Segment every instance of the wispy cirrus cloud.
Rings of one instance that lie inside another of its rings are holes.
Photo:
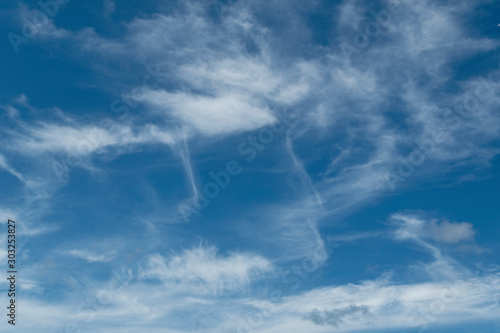
[[[320,261],[323,269],[306,274],[297,260],[325,254],[324,233],[346,225],[343,217],[388,194],[391,188],[399,195],[426,180],[457,181],[449,170],[463,170],[462,179],[475,179],[469,168],[487,170],[498,152],[498,65],[486,66],[472,73],[465,69],[472,59],[484,59],[498,50],[498,38],[483,35],[465,22],[483,1],[434,2],[395,1],[373,4],[360,1],[341,1],[325,8],[325,2],[239,2],[217,19],[211,15],[207,4],[197,1],[182,2],[173,7],[158,6],[156,14],[143,13],[115,22],[124,8],[117,2],[99,1],[99,14],[108,17],[106,29],[91,27],[84,20],[70,29],[51,21],[39,26],[40,43],[51,46],[50,58],[65,57],[93,73],[93,82],[77,82],[120,99],[134,114],[102,123],[101,113],[82,118],[65,109],[49,108],[46,117],[22,95],[1,107],[14,126],[0,126],[7,144],[0,149],[2,174],[24,184],[23,191],[2,215],[21,210],[26,236],[34,237],[54,230],[85,230],[93,236],[101,227],[125,243],[136,244],[137,229],[148,235],[141,252],[124,264],[123,246],[114,247],[108,239],[99,239],[108,246],[91,250],[68,235],[69,242],[59,246],[49,254],[84,265],[103,267],[103,276],[114,264],[130,271],[133,278],[117,281],[81,272],[69,278],[80,290],[42,302],[38,296],[50,284],[44,275],[38,282],[34,276],[44,259],[25,251],[31,269],[26,288],[23,329],[51,332],[73,322],[96,332],[121,331],[212,331],[307,332],[399,330],[478,321],[498,322],[500,281],[496,270],[477,272],[448,253],[448,248],[471,252],[479,235],[476,224],[437,219],[404,210],[405,202],[397,202],[388,223],[388,232],[365,230],[329,237],[345,243],[395,244],[391,250],[424,253],[417,261],[409,254],[401,265],[416,276],[389,269],[374,279],[343,271],[327,259]],[[188,196],[198,197],[206,175],[218,166],[213,161],[238,158],[244,171],[189,227],[170,224],[176,206]],[[236,147],[253,132],[275,123],[282,114],[297,121],[264,150],[254,147],[263,158],[246,163]],[[255,290],[267,279],[285,292],[277,302]],[[151,64],[159,65],[158,84],[154,89],[137,80]],[[64,182],[57,180],[50,166],[55,161],[79,169]],[[356,47],[353,38],[369,24],[379,23],[379,33],[371,32],[366,47]],[[301,277],[301,288],[292,288],[277,277],[281,269]],[[106,169],[101,160],[113,161],[113,169],[97,181],[86,174]],[[219,241],[216,246],[191,246],[197,236]],[[78,298],[93,298],[95,319],[79,302]],[[366,253],[345,251],[342,258],[353,264]],[[372,11],[388,10],[391,18],[382,25]],[[77,200],[78,219],[61,214]],[[19,162],[37,154],[36,163],[24,169]],[[353,44],[354,52],[346,55],[339,46],[344,41]],[[90,213],[107,222],[98,225],[85,217]],[[46,219],[47,212],[64,216],[56,222]],[[20,6],[21,20],[31,15],[27,7]],[[48,308],[52,314],[43,318],[39,314]],[[88,210],[91,203],[101,208]],[[135,236],[125,235],[131,228]],[[202,315],[212,320],[199,321]],[[88,190],[79,196],[78,189]]]
[[[75,250],[70,250],[65,252],[66,255],[72,256],[74,257],[83,259],[89,262],[106,262],[110,261],[116,257],[116,253],[113,252],[113,251],[105,253],[92,253],[91,251],[80,249],[73,249]]]

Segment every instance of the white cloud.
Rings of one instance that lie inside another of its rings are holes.
[[[487,320],[495,320],[500,309],[500,277],[491,275],[482,278],[449,282],[439,282],[397,285],[385,280],[367,281],[363,283],[334,287],[319,288],[299,295],[285,298],[280,304],[267,301],[255,301],[250,303],[266,316],[266,320],[257,323],[254,328],[262,332],[286,331],[291,332],[329,332],[334,328],[340,332],[355,332],[361,330],[385,330],[394,329],[398,330],[435,325],[453,325],[470,321]]]
[[[225,292],[233,292],[245,287],[256,277],[263,273],[272,269],[272,264],[264,258],[259,256],[247,254],[234,253],[225,257],[217,254],[217,249],[213,247],[200,247],[202,246],[183,251],[180,255],[172,255],[168,259],[158,254],[150,256],[146,265],[141,272],[140,277],[158,279],[173,287],[178,291],[195,291],[204,294],[215,294]]]
[[[114,13],[115,9],[115,3],[111,0],[105,0],[103,1],[104,13],[106,17],[107,17]]]
[[[232,12],[219,29],[205,16],[201,7],[188,2],[185,11],[139,18],[127,23],[127,34],[123,39],[108,40],[89,28],[74,34],[48,26],[40,28],[44,36],[56,38],[76,38],[82,49],[92,53],[95,61],[119,59],[124,62],[162,64],[169,72],[161,77],[173,85],[156,91],[147,91],[142,97],[149,111],[180,122],[193,130],[186,135],[225,135],[259,128],[275,121],[273,109],[281,107],[293,108],[303,122],[290,135],[288,147],[297,169],[308,175],[306,181],[331,213],[354,206],[388,191],[384,170],[397,167],[399,154],[419,140],[435,135],[440,109],[453,106],[467,94],[475,93],[478,78],[464,78],[456,93],[447,89],[454,72],[449,65],[496,48],[497,41],[475,38],[458,19],[473,11],[465,0],[455,4],[427,1],[407,2],[403,11],[393,16],[390,25],[353,59],[347,62],[334,45],[323,46],[319,61],[304,60],[312,54],[283,56],[271,43],[280,37],[253,17],[249,8]],[[260,256],[238,253],[222,256],[213,248],[194,248],[172,256],[152,255],[141,269],[141,281],[118,293],[112,306],[101,311],[99,320],[92,324],[95,332],[106,331],[104,323],[127,326],[136,331],[147,317],[151,332],[163,330],[161,319],[177,319],[176,324],[189,323],[177,314],[209,306],[214,307],[221,322],[213,331],[231,327],[239,312],[254,308],[270,314],[265,321],[256,323],[254,329],[263,332],[329,332],[328,322],[336,323],[339,331],[406,329],[422,323],[453,324],[475,320],[498,320],[500,283],[498,275],[475,276],[442,254],[433,243],[456,244],[474,240],[472,224],[430,220],[407,214],[394,214],[391,219],[398,224],[395,234],[399,240],[412,240],[434,255],[435,261],[418,267],[428,272],[431,281],[409,284],[380,280],[320,288],[289,297],[277,304],[250,296],[221,301],[215,297],[226,291],[234,293],[247,289],[251,282],[272,269],[272,263]],[[161,141],[175,148],[180,134],[151,126],[138,130],[129,124],[118,123],[110,129],[88,124],[43,122],[27,128],[11,140],[13,148],[25,155],[41,152],[50,154],[79,153],[85,156],[147,144]],[[451,167],[489,161],[499,150],[483,146],[498,139],[498,98],[492,96],[466,120],[459,131],[449,131],[447,141],[437,147],[430,159]],[[323,212],[306,205],[296,209],[277,209],[269,214],[281,219],[260,232],[265,241],[285,250],[278,255],[284,260],[311,253],[315,246],[321,245],[316,222]],[[308,163],[312,149],[290,149],[314,137],[328,138],[331,131],[340,142],[341,154],[329,154],[322,172],[312,176]],[[350,0],[341,5],[335,32],[350,35],[365,22],[364,11]],[[44,304],[26,302],[26,316],[33,322],[39,320],[51,330],[60,317],[70,320],[74,316],[65,306],[48,308],[59,317],[40,318]],[[189,186],[195,188],[195,177],[187,149],[178,149],[190,179]],[[83,250],[74,250],[67,253],[91,261],[106,261],[108,257]],[[246,51],[245,42],[256,44],[254,54]],[[300,22],[290,8],[288,22]],[[405,133],[399,133],[393,128],[398,124],[405,124]],[[179,291],[192,297],[174,297]],[[420,169],[434,175],[435,169]]]
[[[134,327],[146,318],[152,330],[162,327],[181,327],[188,331],[195,330],[194,324],[198,322],[207,332],[236,331],[252,330],[260,332],[329,332],[333,329],[340,332],[357,332],[361,330],[401,330],[421,327],[426,328],[438,325],[453,325],[483,320],[495,321],[500,307],[500,276],[493,274],[470,278],[407,284],[394,282],[387,276],[374,280],[353,284],[320,287],[273,301],[269,299],[247,295],[229,299],[213,298],[216,284],[219,278],[226,282],[229,277],[241,282],[249,266],[236,260],[237,256],[214,259],[213,253],[207,262],[205,254],[189,259],[197,250],[167,260],[159,255],[151,258],[148,276],[163,279],[160,285],[143,284],[145,270],[139,273],[140,280],[134,279],[121,287],[119,280],[107,285],[119,285],[109,290],[105,289],[96,290],[95,295],[104,300],[104,305],[96,304],[96,320],[85,322],[89,314],[81,311],[71,315],[71,311],[61,312],[61,319],[74,320],[82,327],[92,329],[112,324],[116,327]],[[206,286],[203,293],[202,288],[184,287],[197,282]],[[32,308],[27,308],[26,318],[31,317]],[[241,287],[245,284],[236,283]],[[206,288],[211,283],[212,288]]]
[[[0,206],[0,223],[7,223],[8,219],[12,219],[12,220],[16,221],[19,215],[17,212],[12,209],[8,208],[1,208]]]
[[[431,238],[437,241],[441,241],[447,243],[457,243],[465,240],[469,240],[473,239],[475,232],[472,227],[472,224],[464,222],[458,223],[451,223],[447,221],[444,221],[439,224],[433,220],[428,228],[427,235]]]
[[[65,251],[64,254],[78,258],[79,258],[83,259],[89,262],[108,262],[112,260],[116,257],[116,253],[113,251],[109,251],[105,253],[94,253],[90,251],[86,250],[78,249],[72,249],[74,250]]]
[[[10,173],[21,181],[24,182],[23,176],[9,165],[6,160],[4,156],[1,153],[0,155],[0,167],[2,168],[6,171]]]
[[[20,18],[21,22],[28,32],[29,36],[37,38],[60,39],[66,38],[70,36],[69,32],[63,29],[60,29],[55,26],[52,19],[39,7],[35,9],[29,9],[25,4],[21,3],[20,6]]]
[[[294,108],[293,113],[300,116],[301,124],[290,133],[292,144],[302,143],[316,134],[338,133],[341,154],[331,157],[331,162],[311,185],[333,213],[381,195],[390,189],[386,178],[391,171],[397,175],[400,151],[417,148],[416,143],[436,136],[440,121],[440,110],[454,105],[462,98],[476,89],[477,78],[465,78],[460,92],[450,92],[446,87],[455,72],[448,65],[494,49],[498,44],[494,39],[478,38],[463,26],[462,17],[478,4],[463,1],[453,4],[425,2],[384,3],[386,11],[398,7],[376,37],[370,37],[370,44],[347,61],[337,44],[324,46],[315,58],[306,53],[291,54],[284,60],[275,41],[279,39],[279,32],[264,25],[255,15],[256,6],[240,4],[237,11],[229,11],[220,23],[215,24],[207,14],[205,5],[191,0],[181,10],[133,19],[126,24],[127,33],[123,38],[108,40],[91,29],[84,29],[67,37],[79,42],[81,48],[106,61],[115,59],[141,65],[154,63],[165,70],[158,76],[168,88],[143,92],[139,99],[149,111],[169,121],[173,119],[191,128],[190,135],[225,135],[259,128],[275,121],[275,108]],[[457,167],[474,164],[484,167],[500,150],[485,145],[498,139],[497,129],[500,119],[495,111],[500,104],[500,99],[493,97],[483,103],[474,116],[466,120],[460,131],[446,133],[447,140],[437,145],[432,155],[426,157],[425,164],[436,161],[448,164],[440,170],[438,165],[418,168],[418,176],[425,177]],[[338,6],[332,34],[352,44],[356,30],[363,30],[365,23],[373,21],[373,14],[360,2],[345,1]],[[125,145],[134,143],[133,137],[113,133],[109,141],[122,141]],[[289,11],[283,14],[287,20],[303,24],[300,13]],[[416,177],[395,184],[394,189],[412,184]],[[309,158],[306,151],[296,155],[297,162]],[[394,127],[405,123],[405,132],[399,132]],[[248,42],[254,46],[254,52],[247,51]],[[70,146],[78,143],[68,139]],[[420,83],[425,76],[427,84]]]
[[[44,288],[40,286],[40,284],[39,282],[21,278],[19,282],[19,286],[21,290],[31,291],[32,292],[41,294],[44,290]]]
[[[181,93],[172,94],[164,91],[148,92],[144,97],[147,102],[154,107],[155,110],[173,114],[183,122],[190,125],[203,134],[224,134],[239,131],[249,130],[257,128],[273,123],[275,119],[270,113],[269,109],[265,106],[255,105],[250,101],[245,100],[245,96],[230,95],[217,97],[198,96]]]
[[[398,239],[418,238],[429,239],[438,242],[453,244],[456,243],[473,240],[475,232],[471,223],[463,222],[459,223],[446,221],[438,222],[435,220],[427,220],[417,215],[403,214],[393,214],[390,219],[398,225],[398,231],[395,233]]]
[[[104,127],[92,125],[77,124],[69,125],[53,123],[42,123],[37,126],[27,127],[28,134],[23,136],[19,135],[13,141],[13,147],[22,153],[29,154],[36,152],[63,153],[70,153],[81,156],[86,156],[92,153],[101,151],[105,148],[113,146],[131,146],[137,144],[144,144],[157,142],[174,143],[174,135],[171,133],[166,133],[153,124],[134,132],[130,127],[125,125],[111,124]]]
[[[168,17],[164,14],[158,14],[148,18],[136,18],[127,24],[128,36],[120,40],[106,40],[89,28],[72,35],[84,49],[108,59],[118,58],[122,61],[136,61],[138,57],[142,63],[154,63],[168,71],[168,75],[158,74],[162,82],[175,82],[175,86],[181,86],[180,91],[149,91],[138,98],[168,119],[173,115],[182,122],[190,124],[203,135],[224,134],[255,129],[275,121],[271,107],[272,102],[290,106],[305,100],[321,80],[321,67],[313,61],[298,61],[289,68],[280,68],[268,52],[272,51],[265,38],[267,30],[258,25],[254,17],[244,10],[233,13],[230,19],[224,21],[224,31],[219,30],[205,14],[202,5],[188,2],[184,11],[171,13]],[[261,52],[256,55],[246,54],[246,38],[252,39]]]

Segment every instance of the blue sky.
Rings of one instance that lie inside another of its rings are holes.
[[[500,328],[499,196],[500,180],[500,75],[498,53],[500,46],[500,3],[486,0],[462,1],[399,0],[385,1],[233,1],[44,0],[2,3],[0,10],[2,38],[0,77],[0,182],[0,244],[6,244],[7,218],[16,219],[18,243],[18,315],[15,329],[2,320],[2,332],[248,332],[498,332]],[[0,301],[7,305],[7,282],[2,278]],[[7,248],[1,246],[0,260],[6,268]]]

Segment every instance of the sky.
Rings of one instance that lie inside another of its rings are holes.
[[[7,219],[16,220],[16,326],[7,323],[9,281],[0,278],[1,332],[125,332],[321,333],[344,332],[458,332],[500,332],[500,195],[500,65],[500,2],[491,0],[344,0],[206,0],[87,0],[2,1],[0,7],[0,138],[0,263],[7,278]]]

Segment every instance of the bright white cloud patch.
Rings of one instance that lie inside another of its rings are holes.
[[[183,122],[191,126],[203,134],[223,134],[255,129],[273,123],[275,119],[267,107],[262,105],[255,105],[250,101],[245,101],[245,96],[231,95],[216,97],[189,95],[184,93],[150,92],[145,95],[145,100],[150,104],[159,112],[167,112],[173,115]]]
[[[148,278],[158,279],[170,285],[175,285],[177,290],[199,291],[203,294],[208,293],[212,294],[216,293],[236,291],[248,285],[254,277],[264,272],[268,271],[272,268],[272,264],[263,257],[236,253],[225,256],[218,255],[215,247],[197,247],[183,252],[183,253],[166,258],[158,254],[152,255],[141,273],[141,277]]]

